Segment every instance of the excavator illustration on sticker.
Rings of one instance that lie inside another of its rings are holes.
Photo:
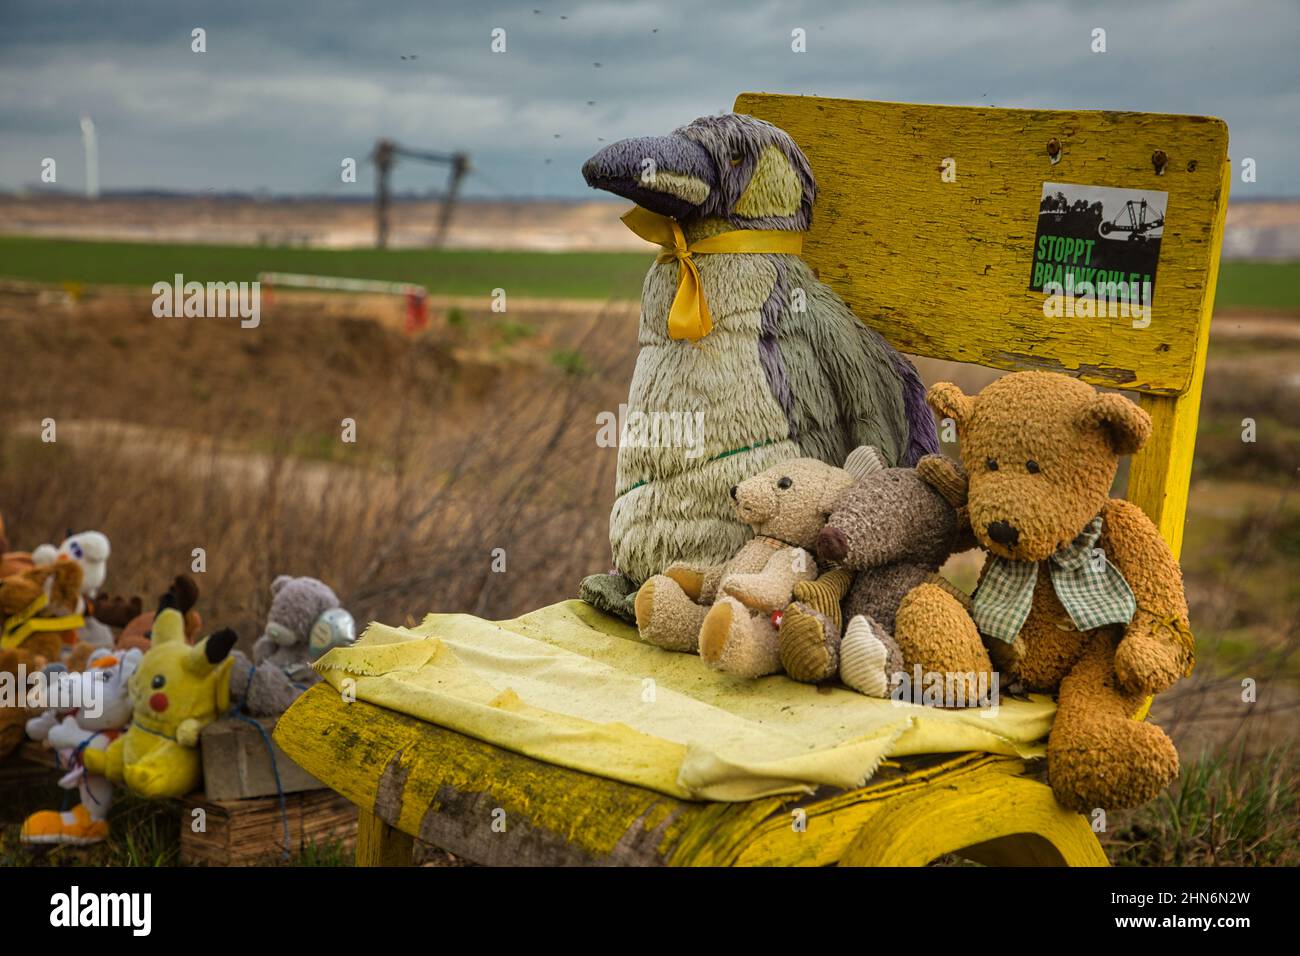
[[[1095,296],[1098,289],[1117,292],[1121,298],[1132,300],[1136,296],[1149,305],[1153,293],[1162,237],[1166,221],[1168,192],[1062,183],[1043,183],[1039,204],[1029,287],[1031,291],[1069,290],[1069,296]]]
[[[1154,208],[1144,198],[1138,201],[1128,200],[1123,208],[1112,220],[1102,221],[1098,229],[1102,236],[1109,236],[1113,233],[1128,233],[1128,241],[1146,242],[1149,238],[1148,233],[1162,229],[1164,222],[1164,212],[1153,212]],[[1149,210],[1152,218],[1148,219]]]

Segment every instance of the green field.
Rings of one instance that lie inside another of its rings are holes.
[[[496,287],[507,287],[510,294],[533,297],[594,298],[638,298],[649,257],[646,253],[444,251],[425,249],[377,250],[373,249],[329,250],[300,248],[73,241],[0,236],[0,277],[46,282],[149,286],[178,272],[193,281],[253,281],[261,271],[280,271],[418,283],[434,294],[480,295]],[[1221,307],[1300,310],[1300,263],[1224,262],[1221,271],[1216,304]]]
[[[289,272],[416,283],[425,286],[431,294],[482,295],[504,286],[510,295],[530,297],[637,299],[651,256],[647,253],[445,251],[426,249],[377,250],[373,249],[331,250],[300,248],[54,240],[2,235],[0,239],[0,277],[42,282],[148,286],[181,272],[187,281],[254,281],[259,272]]]
[[[1300,263],[1249,262],[1234,261],[1222,263],[1216,297],[1216,306],[1227,307],[1291,310],[1300,310]]]

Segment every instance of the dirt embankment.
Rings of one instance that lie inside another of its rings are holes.
[[[0,233],[62,238],[344,248],[373,246],[376,237],[375,214],[370,202],[341,202],[311,199],[262,200],[247,198],[188,196],[166,197],[105,197],[93,202],[74,196],[33,193],[25,196],[0,195]],[[447,248],[538,250],[641,250],[646,247],[617,220],[626,203],[597,199],[592,201],[463,201],[455,211],[444,244]],[[389,245],[395,248],[432,246],[440,214],[438,201],[396,201],[391,205]]]
[[[209,435],[244,436],[249,441],[288,429],[305,436],[333,435],[348,416],[387,433],[399,418],[410,427],[429,427],[459,409],[527,387],[530,378],[560,375],[552,357],[572,351],[586,338],[590,370],[617,381],[635,358],[635,305],[627,303],[513,301],[509,316],[492,314],[486,301],[437,297],[430,301],[428,329],[406,334],[406,306],[400,297],[291,292],[264,293],[259,327],[244,329],[236,318],[157,318],[152,313],[153,296],[148,291],[95,287],[74,296],[62,289],[7,283],[0,286],[0,378],[7,383],[6,419],[25,413],[41,418],[105,419]],[[590,331],[598,323],[601,334],[591,341]]]

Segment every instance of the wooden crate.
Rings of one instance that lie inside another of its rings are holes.
[[[275,725],[275,719],[254,719],[265,731],[266,737],[245,719],[223,718],[204,727],[200,736],[204,781],[204,792],[209,800],[219,802],[275,795],[279,792],[289,794],[323,788],[323,784],[300,767],[273,742],[268,752],[267,742]],[[278,770],[279,787],[275,779]]]
[[[275,725],[275,719],[254,719],[266,732],[266,738],[245,720],[224,718],[203,727],[200,738],[205,793],[211,801],[226,801],[320,789],[324,786],[299,766],[273,743],[269,752],[266,742]],[[0,763],[0,780],[13,776],[48,777],[58,766],[55,752],[34,741],[25,741],[10,758]],[[275,779],[278,770],[279,788]]]
[[[296,856],[312,845],[340,844],[346,850],[354,849],[357,829],[357,810],[347,799],[330,790],[322,789],[286,794],[283,817],[278,797],[273,796],[231,801],[213,801],[198,793],[182,799],[180,862],[185,865],[234,866],[273,863],[283,858],[284,842],[284,816],[288,819],[290,856]],[[206,818],[204,832],[194,832],[195,809],[203,809]]]

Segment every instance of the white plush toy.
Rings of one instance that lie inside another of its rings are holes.
[[[59,781],[61,788],[79,790],[80,803],[69,812],[41,811],[27,818],[22,827],[21,840],[26,843],[87,845],[105,839],[109,831],[107,817],[113,801],[113,786],[106,778],[86,772],[82,755],[86,749],[105,750],[130,722],[133,708],[128,689],[129,680],[138,668],[143,653],[137,649],[115,653],[101,648],[90,655],[86,671],[68,677],[79,681],[81,706],[56,724],[50,711],[28,723],[28,733],[59,753],[60,763],[69,769]]]
[[[33,550],[32,559],[37,566],[50,563],[59,558],[70,558],[78,561],[83,569],[82,594],[93,598],[105,581],[108,558],[111,552],[109,539],[99,531],[86,531],[70,535],[57,547],[51,544],[44,544]]]
[[[92,602],[106,578],[108,561],[111,551],[109,539],[99,531],[86,531],[70,535],[58,546],[47,544],[40,545],[32,553],[33,562],[39,566],[61,559],[76,560],[83,568],[82,598],[75,612],[85,616],[85,624],[77,633],[78,640],[97,646],[112,647],[114,639],[110,629],[92,616]]]
[[[36,717],[28,719],[25,725],[26,736],[33,741],[44,743],[51,729],[61,723],[65,717],[75,714],[75,708],[60,709],[54,708],[47,708]],[[70,675],[62,664],[55,664],[46,666],[43,672],[50,682],[75,679],[77,675]]]

